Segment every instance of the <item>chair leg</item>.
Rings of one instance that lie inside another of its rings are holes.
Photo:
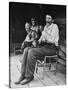
[[[36,74],[38,71],[38,67],[36,67]]]
[[[58,59],[57,57],[56,59],[55,70],[56,68],[54,75],[56,75],[57,71]]]
[[[49,69],[50,71],[51,69],[51,64],[50,62]]]
[[[49,58],[49,64],[50,62],[49,66],[49,70],[51,70],[51,58]]]
[[[42,79],[44,79],[45,73],[45,68],[46,62],[46,58],[45,56],[43,67],[43,75]]]
[[[36,64],[36,74],[38,71],[38,61]]]

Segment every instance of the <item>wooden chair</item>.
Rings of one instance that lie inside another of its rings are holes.
[[[42,64],[42,61],[38,60],[37,59],[36,66],[36,73],[38,73],[38,70],[39,64],[43,66],[43,80],[44,78],[45,74],[44,76],[45,70],[45,66],[47,66],[47,65],[46,61],[48,57],[49,59],[49,63],[48,68],[49,66],[49,72],[51,69],[52,62],[51,64],[52,59],[50,58],[55,58],[55,68],[54,73],[56,76],[57,68],[58,58],[59,50],[57,50],[55,55],[49,56],[45,56]],[[58,48],[59,48],[59,47],[58,46]]]

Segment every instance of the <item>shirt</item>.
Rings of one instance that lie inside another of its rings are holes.
[[[33,30],[37,32],[38,32],[38,26],[31,26],[31,30]]]
[[[52,23],[50,26],[45,25],[44,30],[42,32],[42,36],[41,34],[40,40],[45,42],[46,41],[50,43],[54,43],[57,47],[58,46],[59,34],[59,30],[57,24]]]

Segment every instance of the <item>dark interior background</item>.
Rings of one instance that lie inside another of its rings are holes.
[[[10,2],[9,5],[9,38],[11,39],[9,39],[11,43],[17,43],[21,42],[19,43],[23,42],[24,38],[25,40],[26,33],[25,28],[24,26],[26,22],[31,22],[31,18],[34,17],[35,17],[39,25],[40,25],[40,24],[44,26],[45,24],[45,15],[47,14],[51,14],[55,20],[54,22],[58,24],[60,33],[60,42],[63,43],[65,42],[66,38],[66,6],[60,5],[55,5],[43,4],[39,4],[25,3],[14,2]]]

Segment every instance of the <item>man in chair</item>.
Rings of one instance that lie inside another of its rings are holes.
[[[23,85],[27,83],[28,83],[34,79],[34,74],[36,62],[38,57],[42,57],[43,56],[44,57],[48,55],[50,55],[48,56],[56,54],[56,46],[58,46],[59,34],[59,30],[57,24],[55,24],[53,23],[53,19],[51,15],[46,15],[46,26],[45,24],[44,29],[40,38],[38,41],[39,44],[42,44],[38,47],[32,48],[29,47],[25,48],[22,56],[22,62],[21,71],[21,75],[18,81],[16,82],[15,83],[15,84],[19,84]]]

